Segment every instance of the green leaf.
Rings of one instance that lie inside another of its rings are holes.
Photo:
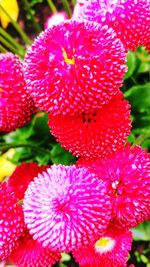
[[[44,165],[51,164],[51,157],[50,152],[48,155],[48,153],[44,155],[40,154],[36,155],[35,157],[35,161],[37,161],[38,165]]]
[[[124,77],[125,80],[131,77],[133,74],[136,68],[136,57],[135,53],[134,53],[130,51],[129,51],[127,55],[127,62],[128,70]]]
[[[135,228],[132,229],[133,237],[135,241],[150,241],[150,222],[146,221],[148,222],[145,222],[139,225]]]
[[[33,124],[33,129],[37,137],[37,139],[42,139],[42,141],[45,137],[45,139],[49,139],[49,141],[51,140],[54,144],[54,137],[50,134],[50,130],[48,126],[48,114],[47,114],[43,112],[42,112],[38,114],[34,117],[32,124]]]
[[[149,71],[150,67],[149,63],[145,62],[141,62],[141,63],[138,69],[138,73],[150,72]]]
[[[125,94],[125,98],[128,99],[132,107],[133,112],[138,112],[142,113],[145,112],[149,114],[150,114],[150,83],[146,83],[148,84],[134,86],[129,89]]]
[[[58,142],[56,145],[54,145],[51,151],[51,158],[52,162],[56,164],[60,164],[69,165],[75,163],[75,157],[72,156],[71,153],[70,153],[62,148]]]
[[[148,264],[149,260],[145,255],[141,254],[140,257],[141,257],[141,261],[146,264],[147,262]]]
[[[128,141],[129,143],[134,144],[135,140],[135,137],[133,133],[131,133],[128,137]]]
[[[21,128],[17,129],[17,130],[10,133],[6,135],[5,134],[3,138],[6,142],[7,143],[11,143],[16,142],[18,143],[26,140],[34,134],[34,130],[33,129],[32,124],[30,121],[29,123]]]
[[[66,261],[66,262],[71,260],[71,256],[69,254],[65,253],[61,253],[61,260],[62,262]]]

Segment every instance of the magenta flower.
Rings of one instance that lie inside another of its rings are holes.
[[[110,153],[118,148],[123,146],[125,141],[129,134],[131,128],[130,113],[128,101],[122,100],[122,93],[116,95],[110,103],[105,105],[100,109],[87,113],[82,113],[76,116],[67,116],[60,115],[54,116],[50,114],[49,117],[49,126],[52,134],[56,137],[58,142],[61,142],[62,146],[77,156],[94,157],[94,158],[99,156],[103,157],[110,154]]]
[[[115,229],[112,229],[107,232],[105,236],[102,237],[93,244],[89,244],[88,246],[84,246],[80,249],[72,252],[75,258],[79,263],[81,267],[125,267],[128,257],[129,252],[131,249],[132,240],[132,236],[131,232],[127,231],[119,231]]]
[[[6,183],[1,183],[0,186],[0,261],[5,259],[5,258],[9,256],[16,244],[16,242],[20,235],[22,234],[24,225],[23,213],[21,207],[17,204],[17,200],[13,193],[10,192],[7,187]]]
[[[35,41],[30,49],[29,49],[25,58],[25,75],[29,93],[31,94],[38,108],[50,112],[54,115],[59,114],[67,114],[72,115],[78,113],[91,111],[109,102],[112,97],[119,91],[123,81],[122,79],[126,70],[125,61],[125,55],[122,43],[117,39],[114,31],[106,26],[85,22],[87,23],[80,23],[73,21],[67,21],[51,28],[41,33],[41,34]]]
[[[48,247],[51,249],[61,251],[70,251],[83,245],[87,245],[90,241],[98,239],[100,235],[103,235],[110,221],[111,213],[111,205],[109,197],[106,194],[105,182],[99,180],[96,175],[92,174],[85,168],[80,168],[78,169],[74,166],[53,165],[52,167],[42,174],[41,174],[31,182],[25,194],[24,203],[24,210],[25,222],[30,232],[37,241],[41,242],[43,247]]]
[[[84,19],[90,21],[98,22],[101,24],[105,24],[109,25],[109,27],[113,28],[119,38],[125,46],[126,50],[130,50],[134,51],[140,44],[146,47],[149,52],[150,50],[150,0],[114,0],[116,1],[111,0],[107,1],[103,0],[92,0],[87,3],[82,10],[82,14],[83,15],[79,14],[79,21]]]
[[[17,248],[13,250],[13,251],[10,256],[9,259],[15,266],[24,267],[33,267],[37,266],[39,267],[48,266],[50,267],[58,261],[59,261],[60,257],[61,257],[59,253],[52,252],[51,250],[47,248],[43,248],[41,244],[34,240],[33,239],[27,230],[25,232],[24,230],[24,235],[18,239],[18,241]]]
[[[15,130],[19,127],[22,127],[25,123],[31,119],[31,116],[34,110],[34,105],[33,101],[26,91],[26,86],[25,82],[22,68],[22,64],[17,56],[10,53],[0,54],[0,74],[1,72],[0,79],[0,132],[9,132]]]
[[[112,203],[113,209],[113,224],[115,223],[116,226],[129,228],[134,227],[145,220],[149,217],[150,219],[150,157],[148,153],[140,147],[136,145],[133,149],[128,145],[122,149],[117,151],[113,154],[108,156],[108,158],[104,160],[99,159],[95,161],[91,161],[84,159],[80,159],[77,165],[80,166],[89,166],[90,170],[97,174],[98,174],[99,178],[107,181],[108,185],[107,194],[111,194]]]

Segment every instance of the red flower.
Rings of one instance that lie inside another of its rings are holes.
[[[47,248],[43,248],[41,244],[34,240],[28,232],[27,229],[24,233],[24,235],[18,240],[18,244],[17,248],[13,251],[9,258],[14,265],[15,263],[15,266],[24,267],[32,267],[39,266],[37,267],[49,266],[49,267],[56,263],[60,258],[60,254],[56,252],[56,253]]]
[[[26,86],[25,82],[22,68],[22,64],[17,56],[10,53],[0,54],[0,74],[1,72],[0,80],[0,132],[9,132],[17,129],[18,127],[22,127],[25,123],[31,119],[31,116],[34,110],[34,105],[33,101],[26,91]]]
[[[6,183],[4,183],[0,185],[0,261],[5,259],[6,257],[10,255],[11,252],[16,244],[17,239],[19,238],[23,231],[24,224],[22,208],[17,204],[17,200],[13,193],[11,193],[7,187]]]
[[[138,146],[132,148],[128,145],[122,149],[117,151],[113,154],[108,156],[108,158],[104,160],[99,159],[95,161],[91,161],[84,159],[80,159],[77,166],[89,166],[90,170],[98,175],[100,179],[107,181],[108,185],[107,194],[111,194],[112,203],[113,209],[113,222],[116,226],[125,227],[129,228],[134,227],[145,220],[149,217],[150,219],[150,155],[144,150]]]
[[[24,194],[30,182],[40,173],[44,171],[49,167],[47,166],[38,166],[36,162],[26,163],[25,162],[20,165],[16,167],[15,171],[13,173],[9,178],[8,183],[8,185],[11,191],[14,192],[16,197],[20,200],[21,200],[24,198]]]
[[[106,235],[97,240],[95,244],[89,244],[88,246],[84,246],[78,250],[72,252],[75,258],[79,263],[81,267],[125,267],[130,249],[131,249],[132,240],[132,236],[131,232],[127,231],[126,232],[115,230],[117,229],[110,229],[106,234]]]
[[[73,21],[67,21],[51,28],[41,33],[41,34],[35,41],[30,49],[29,49],[25,58],[25,76],[28,87],[28,91],[32,96],[38,108],[54,114],[67,114],[72,115],[83,112],[88,112],[100,107],[109,102],[112,96],[116,94],[121,86],[123,81],[122,79],[126,70],[125,64],[125,55],[122,43],[117,39],[114,31],[106,26],[102,26],[95,23],[80,23]]]
[[[86,168],[80,168],[78,169],[74,166],[53,165],[52,167],[45,172],[39,175],[34,181],[30,183],[25,195],[24,202],[24,211],[25,221],[30,232],[37,241],[41,242],[43,247],[49,247],[50,249],[57,250],[61,252],[65,251],[69,251],[87,244],[91,241],[95,241],[99,236],[104,234],[107,227],[110,221],[111,213],[111,205],[109,197],[106,194],[105,182],[99,180],[96,175],[91,174]]]
[[[92,157],[103,156],[107,155],[123,145],[130,131],[131,126],[129,106],[128,102],[122,99],[122,93],[117,94],[109,104],[103,106],[102,108],[89,113],[82,113],[76,116],[67,116],[60,115],[54,116],[50,114],[49,117],[49,126],[53,135],[56,137],[58,142],[61,142],[62,146],[67,149],[75,155],[78,156]]]
[[[111,0],[107,1],[103,0],[92,0],[87,3],[82,10],[82,14],[83,15],[79,14],[80,20],[86,19],[85,20],[98,22],[102,24],[106,24],[113,28],[117,35],[117,36],[122,42],[127,50],[131,50],[133,51],[140,45],[145,46],[150,52],[150,7],[150,0],[117,0],[115,1]]]

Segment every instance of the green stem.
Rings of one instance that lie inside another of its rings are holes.
[[[6,15],[10,20],[10,21],[16,30],[20,35],[25,43],[29,45],[31,45],[31,41],[30,40],[23,30],[21,28],[18,23],[15,22],[8,13],[3,7],[0,3],[0,8]]]
[[[72,14],[72,13],[67,0],[62,0],[63,5],[66,12],[69,18],[71,18]]]
[[[4,38],[1,36],[0,35],[0,40],[3,45],[7,47],[10,51],[20,56],[21,57],[22,57],[22,53],[21,55],[18,50],[9,42]]]
[[[31,11],[29,2],[27,1],[29,0],[24,0],[24,4],[27,11],[30,16],[32,22],[37,34],[39,34],[42,30],[40,26],[36,21]]]
[[[50,151],[47,149],[43,149],[45,148],[38,147],[34,145],[29,143],[24,143],[16,144],[12,143],[14,144],[7,144],[0,146],[0,151],[5,151],[11,149],[9,148],[14,148],[25,147],[30,148],[35,151],[39,153],[43,153],[44,154]]]
[[[4,30],[2,29],[4,28],[0,27],[0,34],[4,36],[2,37],[5,37],[11,44],[12,45],[19,50],[20,54],[22,54],[23,57],[25,54],[25,50],[15,39],[11,37],[11,35]]]
[[[1,44],[0,47],[0,52],[4,53],[8,52]]]
[[[71,2],[74,7],[76,3],[76,0],[72,0]]]
[[[55,6],[52,1],[53,0],[47,0],[47,2],[52,12],[52,13],[56,13],[57,11],[56,7]]]
[[[142,134],[137,137],[135,141],[133,146],[137,145],[141,145],[144,141],[150,137],[150,133],[144,133],[146,134]]]

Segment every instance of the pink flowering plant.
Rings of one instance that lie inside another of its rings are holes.
[[[0,266],[35,267],[68,267],[149,267],[150,216],[150,99],[150,0],[84,0],[55,2],[40,0],[25,1],[21,4],[15,0],[11,3],[7,0],[2,0],[0,4],[0,31],[1,35],[0,54],[0,238]]]

